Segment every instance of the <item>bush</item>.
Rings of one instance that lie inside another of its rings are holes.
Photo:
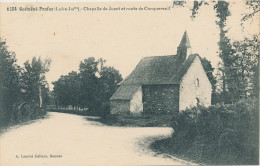
[[[172,120],[172,115],[170,114],[166,114],[150,115],[144,114],[141,116],[133,116],[133,115],[129,113],[130,114],[109,114],[104,117],[100,118],[99,121],[104,124],[114,126],[122,126],[149,127],[163,127],[170,126],[171,118]]]
[[[39,106],[36,102],[32,101],[33,102],[27,102],[19,103],[14,104],[8,111],[8,115],[10,116],[2,116],[3,120],[1,123],[0,127],[0,131],[3,129],[8,127],[9,126],[15,125],[21,123],[35,119],[43,117],[46,113],[45,109],[39,107]]]
[[[103,118],[106,118],[109,114],[110,116],[110,103],[108,102],[106,102],[102,104],[100,108],[101,112],[100,110],[101,114],[100,112],[101,115],[99,115]]]
[[[178,115],[174,117],[172,125],[174,132],[172,136],[173,148],[176,153],[184,154],[197,159],[213,161],[215,162],[210,164],[257,164],[259,159],[258,143],[259,137],[259,124],[258,120],[259,114],[258,109],[259,107],[257,99],[251,99],[242,101],[235,104],[226,105],[220,104],[206,108],[201,106],[181,111]]]
[[[18,121],[30,120],[35,119],[46,114],[46,113],[45,109],[39,107],[39,105],[35,102],[34,101],[30,102],[24,103],[20,106],[22,107],[17,107],[17,106],[14,108],[15,112],[15,120]]]

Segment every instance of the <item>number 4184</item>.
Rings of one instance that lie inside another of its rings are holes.
[[[15,7],[7,7],[7,11],[16,11],[18,9]]]

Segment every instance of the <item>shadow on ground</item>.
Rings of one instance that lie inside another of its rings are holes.
[[[52,116],[47,113],[46,115],[43,115],[35,119],[30,120],[22,122],[12,123],[5,126],[1,126],[0,129],[0,135],[2,135],[2,134],[11,130],[16,129],[22,126],[29,125],[39,120],[42,120],[47,119],[51,117]]]

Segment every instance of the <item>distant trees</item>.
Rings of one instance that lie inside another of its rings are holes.
[[[34,57],[31,62],[27,61],[24,64],[24,69],[16,64],[15,52],[9,51],[5,41],[0,38],[0,124],[7,124],[11,122],[15,122],[30,118],[34,118],[43,113],[40,108],[42,105],[42,100],[47,101],[49,91],[45,79],[45,73],[49,71],[50,60],[41,60],[39,57],[38,59]]]
[[[86,107],[92,110],[95,110],[98,104],[98,100],[96,96],[98,91],[98,66],[99,62],[95,60],[94,56],[89,58],[84,60],[80,62],[79,68],[80,72],[81,91],[82,91],[80,98],[81,99],[80,102],[81,107]]]
[[[55,102],[56,106],[62,107],[67,108],[65,107],[71,106],[75,109],[82,108],[86,108],[94,114],[99,114],[101,110],[100,110],[106,103],[112,95],[117,89],[117,84],[122,81],[122,77],[118,70],[114,68],[109,66],[105,66],[105,60],[101,59],[96,60],[93,56],[80,62],[79,69],[79,73],[72,71],[68,75],[62,76],[57,81],[53,82],[54,87],[53,91],[55,98]]]
[[[77,72],[73,71],[67,75],[65,76],[61,76],[57,81],[53,82],[54,87],[53,91],[55,103],[55,105],[63,107],[65,107],[65,108],[70,105],[74,107],[79,107],[80,105],[79,101],[80,93],[80,84],[79,75]]]

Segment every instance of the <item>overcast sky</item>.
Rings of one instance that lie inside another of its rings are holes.
[[[185,30],[187,30],[191,44],[193,53],[198,53],[212,61],[214,67],[219,60],[217,52],[218,50],[219,31],[215,23],[216,17],[211,5],[202,7],[197,17],[193,22],[190,18],[191,13],[189,8],[171,8],[165,11],[101,11],[93,12],[89,11],[73,12],[9,12],[5,11],[8,6],[25,7],[77,7],[118,7],[167,7],[171,6],[172,2],[117,2],[61,3],[48,3],[1,3],[1,15],[0,34],[3,39],[6,39],[9,50],[14,51],[18,60],[18,64],[22,65],[27,60],[35,56],[50,57],[52,60],[51,69],[47,76],[47,80],[50,84],[62,75],[68,74],[72,70],[78,71],[80,61],[91,56],[107,60],[107,65],[113,66],[118,69],[124,78],[133,70],[142,57],[164,55],[172,55],[176,54],[177,47]],[[228,20],[227,24],[230,29],[230,37],[234,40],[241,40],[244,36],[248,36],[259,31],[259,20],[257,19],[247,21],[245,25],[245,31],[241,30],[240,22],[241,16],[246,10],[242,1],[235,1],[231,3],[231,11],[232,15]]]

